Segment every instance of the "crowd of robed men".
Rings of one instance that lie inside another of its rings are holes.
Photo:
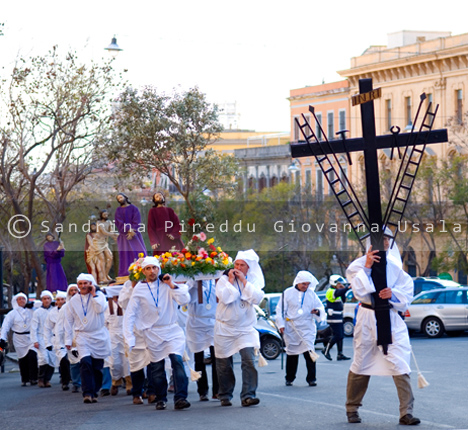
[[[255,308],[263,298],[264,279],[257,254],[253,250],[239,251],[234,261],[234,268],[225,272],[216,282],[209,280],[203,281],[203,300],[200,304],[197,282],[175,283],[171,275],[161,273],[159,259],[147,256],[141,264],[145,280],[138,282],[127,281],[121,288],[106,287],[107,297],[97,286],[91,274],[79,274],[76,284],[69,285],[67,292],[58,292],[55,298],[56,306],[50,306],[53,296],[46,290],[41,295],[42,306],[35,310],[28,305],[26,296],[21,292],[12,299],[13,309],[6,317],[2,327],[0,341],[4,347],[9,330],[13,330],[13,342],[18,355],[22,384],[49,387],[55,364],[59,365],[62,389],[67,390],[71,381],[75,392],[82,391],[83,403],[97,403],[105,369],[109,367],[112,380],[111,393],[116,395],[124,377],[134,404],[143,404],[143,393],[158,411],[167,408],[168,390],[174,391],[174,410],[189,409],[187,372],[196,381],[199,401],[209,401],[209,385],[204,357],[206,350],[210,350],[212,369],[212,398],[220,401],[220,406],[231,406],[235,384],[233,355],[240,353],[242,373],[241,406],[246,407],[260,404],[260,399],[256,395],[258,380],[256,358],[262,364],[259,335],[254,326],[257,320]],[[379,260],[378,252],[369,247],[365,255],[352,262],[346,273],[356,298],[361,302],[354,333],[354,358],[348,375],[346,408],[348,423],[361,423],[359,412],[371,375],[388,375],[393,377],[400,402],[400,425],[417,425],[421,421],[412,415],[414,399],[409,376],[411,348],[407,329],[398,312],[404,312],[413,298],[412,279],[403,270],[397,246],[389,247],[390,240],[387,235],[383,243],[387,252],[387,287],[379,292],[380,297],[388,299],[391,307],[392,342],[385,353],[377,343],[376,321],[372,296],[377,293],[371,275],[373,263]],[[308,386],[316,386],[315,351],[316,322],[327,319],[327,312],[314,291],[318,281],[309,271],[299,271],[292,286],[285,290],[278,304],[276,323],[284,338],[287,356],[286,367],[286,386],[291,386],[296,376],[299,355],[305,355]],[[327,303],[339,302],[343,294],[340,276],[331,279],[331,292],[327,292]],[[330,360],[329,349],[335,342],[338,347],[338,359],[347,359],[342,350],[342,335],[339,331],[323,354]],[[339,324],[339,308],[330,306],[328,312],[330,324]],[[167,379],[166,369],[172,369],[170,383]]]

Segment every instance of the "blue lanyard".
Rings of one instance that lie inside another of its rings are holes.
[[[242,294],[240,287],[238,283],[237,277],[234,279],[236,279],[236,283],[240,294],[241,296]],[[247,281],[247,276],[245,278]]]
[[[301,304],[301,309],[302,309],[305,297],[307,291],[308,290],[304,291]]]
[[[210,280],[209,283],[209,288],[208,295],[205,291],[205,295],[207,303],[208,304],[209,304],[209,300],[211,295],[212,286],[212,282],[214,281]]]
[[[84,307],[82,299],[82,295],[80,293],[80,298],[82,306],[84,317],[88,316],[87,315],[87,313],[89,305],[89,301],[91,296],[89,292],[88,295],[89,293],[88,298],[86,309]]]
[[[157,308],[158,308],[159,298],[159,289],[160,285],[159,283],[159,279],[158,277],[157,284],[157,300],[155,299],[148,282],[146,282],[149,290],[150,292],[156,307]]]

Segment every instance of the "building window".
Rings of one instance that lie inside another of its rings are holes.
[[[301,135],[299,126],[297,123],[297,121],[301,120],[298,118],[301,118],[297,116],[293,118],[293,129],[294,131],[293,138],[296,142],[300,140],[300,135]]]
[[[312,173],[310,169],[307,169],[305,173],[305,186],[308,192],[312,191],[311,190],[312,182]]]
[[[322,123],[322,115],[321,113],[317,113],[316,116],[317,120],[316,129],[316,136],[319,141],[320,141],[323,139],[321,127]]]
[[[334,139],[334,112],[328,112],[327,115],[327,133],[329,141]]]
[[[335,173],[336,172],[332,171],[328,173],[328,177],[330,182],[333,182],[335,179]],[[330,183],[328,193],[329,195],[333,195],[333,187]]]
[[[407,126],[412,126],[412,122],[411,103],[411,97],[405,97],[405,106],[406,122]]]
[[[296,187],[300,187],[301,176],[300,173],[301,173],[300,171],[296,171],[295,174],[295,183]]]
[[[316,197],[319,201],[323,200],[323,173],[320,167],[317,164],[316,169]]]
[[[266,177],[262,175],[259,180],[259,189],[260,193],[265,187],[266,189],[267,182],[266,184],[267,180],[266,182]]]
[[[344,110],[340,110],[339,113],[339,131],[346,130],[346,111]]]
[[[456,91],[456,98],[457,102],[456,109],[456,114],[457,120],[460,125],[463,123],[463,94],[461,89]]]
[[[392,125],[392,108],[391,101],[392,100],[388,99],[386,101],[386,129],[389,131],[391,129]]]

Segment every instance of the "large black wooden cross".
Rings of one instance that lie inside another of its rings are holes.
[[[314,156],[345,215],[352,227],[362,246],[365,239],[369,236],[374,250],[379,250],[380,262],[373,265],[371,275],[377,291],[373,294],[378,332],[378,345],[382,345],[385,355],[391,342],[390,307],[387,299],[379,299],[378,292],[387,287],[386,272],[386,253],[383,249],[383,233],[386,226],[392,228],[394,238],[398,232],[398,222],[402,219],[426,145],[447,141],[447,129],[431,130],[438,107],[433,112],[429,103],[418,131],[415,134],[415,128],[421,108],[426,97],[425,94],[421,95],[420,102],[412,128],[411,133],[399,134],[399,127],[392,126],[390,135],[376,136],[373,100],[381,96],[381,89],[372,90],[372,79],[360,79],[359,84],[360,93],[352,98],[353,106],[360,103],[363,138],[345,139],[345,132],[340,130],[342,141],[329,141],[315,115],[314,108],[309,108],[324,139],[319,140],[303,114],[304,124],[295,119],[307,143],[291,144],[292,158]],[[378,159],[378,149],[392,148],[391,158],[396,147],[401,160],[400,167],[385,215],[382,214]],[[338,153],[346,153],[351,164],[350,152],[364,151],[367,200],[368,209],[366,213],[337,157]],[[368,234],[360,235],[364,226]]]

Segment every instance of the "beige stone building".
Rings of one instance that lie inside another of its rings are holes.
[[[351,58],[350,68],[337,72],[346,80],[332,84],[327,88],[323,85],[291,91],[291,122],[299,111],[306,112],[308,103],[320,102],[315,111],[320,111],[325,99],[334,106],[326,109],[333,110],[346,109],[346,117],[343,121],[350,132],[350,137],[362,137],[360,110],[359,106],[351,107],[350,98],[359,92],[359,79],[372,78],[374,88],[381,88],[382,96],[374,101],[377,135],[390,134],[391,126],[398,126],[402,133],[409,132],[413,126],[413,121],[416,114],[422,93],[426,93],[427,98],[422,104],[419,119],[415,125],[415,131],[419,128],[424,111],[432,102],[432,111],[438,103],[439,109],[432,129],[445,128],[450,121],[461,124],[464,120],[467,100],[466,95],[468,83],[468,34],[453,36],[447,32],[400,31],[388,35],[388,46],[370,46],[361,56]],[[407,246],[407,267],[413,275],[420,275],[427,266],[429,252],[421,235],[416,235]],[[426,153],[445,159],[460,149],[452,142],[427,146]],[[362,173],[363,155],[355,153],[353,165],[348,167],[348,174],[354,183],[362,183]],[[322,186],[319,178],[320,174],[314,171],[313,162],[304,161],[311,164],[313,189]],[[388,163],[389,151],[382,151],[380,155],[382,166]],[[455,278],[466,284],[466,275],[462,273],[451,273]],[[339,87],[342,94],[348,98],[347,105],[339,96],[334,86]],[[291,141],[298,141],[296,130],[292,126]],[[326,123],[323,127],[329,137],[331,136]],[[301,174],[305,170],[301,160]],[[449,129],[449,142],[453,140]],[[304,175],[300,181],[305,184]]]

